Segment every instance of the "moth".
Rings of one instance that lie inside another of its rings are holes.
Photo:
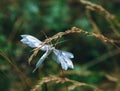
[[[53,45],[48,45],[47,44],[43,45],[41,48],[40,46],[40,50],[45,51],[45,52],[41,57],[36,64],[36,66],[34,70],[32,71],[35,72],[36,70],[43,62],[49,55],[49,54],[53,53],[52,57],[54,61],[55,60],[59,65],[60,63],[63,70],[67,70],[69,68],[73,69],[74,67],[73,62],[72,64],[71,58],[74,58],[74,55],[70,52],[65,51],[56,49]],[[21,35],[22,39],[20,40],[23,44],[27,44],[29,47],[34,48],[39,48],[39,47],[41,44],[43,42],[33,36],[29,35],[24,34],[26,35]]]

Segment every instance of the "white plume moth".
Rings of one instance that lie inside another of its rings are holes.
[[[61,64],[62,69],[67,70],[69,68],[73,69],[74,68],[73,64],[71,60],[71,58],[74,58],[74,55],[72,53],[56,49],[54,49],[56,48],[52,46],[54,45],[46,45],[46,44],[40,48],[42,51],[46,51],[45,52],[43,55],[36,64],[36,68],[32,71],[34,72],[43,62],[49,55],[49,54],[53,52],[53,57],[52,55],[53,61],[54,59],[57,63]],[[22,43],[26,44],[32,48],[38,48],[42,42],[43,41],[41,41],[34,37],[30,35],[21,35],[22,39],[21,40]]]

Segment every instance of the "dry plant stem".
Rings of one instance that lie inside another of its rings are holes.
[[[120,34],[114,25],[114,23],[113,25],[110,19],[106,17],[106,19],[110,25],[111,28],[117,37],[120,37]]]
[[[114,72],[119,72],[119,66],[117,61],[119,60],[116,60],[116,57],[111,57],[112,61],[111,61],[113,64],[113,68]],[[111,55],[116,53],[114,53],[113,54],[113,50],[112,52],[111,47],[106,44],[105,44],[109,54]],[[120,51],[119,49],[118,51]],[[119,55],[119,52],[118,53]],[[116,55],[117,55],[118,54],[116,54]]]
[[[95,33],[101,33],[95,22],[92,20],[90,13],[90,11],[91,11],[93,10],[89,7],[86,7],[87,10],[86,11],[88,18],[89,19],[91,24],[93,28]],[[105,17],[108,22],[109,23],[111,28],[117,37],[120,37],[120,33],[118,31],[112,23],[109,18],[110,17]]]
[[[87,7],[86,13],[89,20],[92,26],[95,33],[100,34],[101,33],[100,30],[96,24],[93,20],[90,13],[91,10],[88,8]],[[119,37],[120,36],[119,33],[114,27],[108,18],[107,19],[109,22],[111,26],[111,27],[116,35]],[[116,61],[113,57],[113,61],[112,61],[114,65],[115,69],[115,71],[118,71],[118,66]],[[105,42],[104,44],[106,47],[109,53],[111,53],[112,56],[112,52],[113,53],[109,47]],[[97,61],[96,59],[95,63]],[[116,45],[115,44],[115,46],[116,46]]]
[[[88,1],[84,0],[80,0],[80,4],[81,2],[82,4],[87,6],[85,7],[90,10],[88,11],[95,11],[99,13],[104,14],[106,20],[107,20],[111,27],[113,31],[116,35],[116,36],[120,37],[120,33],[118,32],[116,28],[111,22],[111,20],[114,21],[118,28],[119,27],[120,29],[120,23],[119,23],[114,15],[110,13],[105,9],[101,6],[97,4],[94,4]]]
[[[112,50],[112,55],[110,52],[106,53],[92,61],[87,63],[82,66],[83,67],[87,68],[86,69],[95,65],[106,60],[106,59],[114,56],[120,54],[120,50]]]
[[[92,32],[100,34],[101,33],[100,30],[97,25],[92,18],[90,12],[90,11],[87,7],[86,13],[89,20],[92,26],[94,31]]]
[[[21,73],[21,70],[14,64],[12,62],[7,56],[7,55],[0,50],[0,54],[6,61],[12,65],[18,74],[18,75],[23,83],[25,84],[23,85],[30,87],[31,89],[32,84],[31,80],[24,75],[22,71]]]
[[[70,30],[66,30],[65,32],[60,32],[53,36],[49,38],[44,40],[44,42],[42,42],[40,46],[37,48],[35,48],[33,53],[30,57],[29,59],[29,63],[30,63],[33,57],[36,56],[36,55],[40,49],[40,48],[46,44],[47,44],[53,40],[55,40],[65,35],[73,33],[83,33],[84,34],[93,36],[97,38],[106,43],[111,43],[111,44],[116,46],[118,48],[120,48],[115,45],[115,43],[116,41],[112,39],[110,39],[101,34],[91,33],[93,32],[88,32],[78,28],[74,27]]]
[[[66,80],[65,77],[64,71],[60,65],[62,76],[63,80]],[[69,91],[67,85],[66,87],[66,91]]]
[[[37,85],[35,85],[35,87],[33,89],[31,89],[31,91],[41,91],[41,87],[44,83],[47,83],[52,81],[55,81],[56,85],[58,83],[72,82],[74,84],[68,87],[68,91],[70,91],[79,86],[87,86],[90,87],[94,89],[94,91],[103,91],[97,88],[97,87],[85,83],[82,83],[74,80],[71,80],[67,78],[64,78],[64,79],[60,77],[56,77],[56,76],[49,76],[49,77],[44,77],[43,79],[39,81]],[[65,79],[65,80],[64,80]],[[39,90],[38,90],[39,89]]]
[[[84,0],[79,0],[81,4],[82,2],[83,5],[87,5],[85,6],[90,7],[88,8],[94,11],[101,12],[99,13],[105,14],[105,16],[111,19],[114,19],[116,17],[112,14],[111,14],[105,9],[101,6],[97,4],[94,4],[88,1]]]
[[[53,40],[55,40],[62,37],[62,36],[72,33],[78,32],[78,29],[77,31],[75,27],[74,27],[70,30],[68,30],[64,32],[60,32],[53,36],[47,39],[44,39],[46,40],[42,43],[41,43],[40,47],[39,47],[35,49],[34,48],[34,53],[30,56],[29,60],[29,64],[30,63],[33,57],[36,56],[36,55],[40,49],[40,48],[46,44],[47,44]],[[79,30],[79,32],[82,32],[82,30]]]

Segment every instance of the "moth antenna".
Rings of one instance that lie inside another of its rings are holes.
[[[44,34],[44,35],[47,40],[48,38],[48,37],[44,31],[41,32]],[[52,42],[50,42],[50,45],[52,45]]]
[[[68,40],[64,40],[59,42],[58,42],[53,45],[55,46]]]
[[[56,47],[56,46],[60,40],[60,38],[59,38],[55,41],[57,42],[53,45]]]

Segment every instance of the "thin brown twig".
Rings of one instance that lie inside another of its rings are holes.
[[[99,39],[103,42],[105,43],[109,43],[115,46],[120,49],[118,46],[116,46],[115,42],[118,42],[112,39],[110,39],[101,34],[91,33],[93,32],[88,32],[76,27],[74,27],[70,30],[66,30],[65,32],[60,32],[51,37],[44,40],[44,42],[42,42],[40,46],[36,48],[35,48],[33,53],[30,57],[29,59],[29,63],[30,63],[33,57],[36,56],[36,55],[40,49],[40,48],[46,44],[47,44],[53,40],[55,40],[65,35],[73,33],[83,33],[84,34],[93,36]]]
[[[95,11],[99,11],[101,13],[107,15],[105,16],[111,19],[114,19],[116,17],[114,15],[110,13],[100,5],[92,3],[88,1],[84,0],[79,0],[80,2],[81,3],[87,6],[87,8],[89,8],[91,10]]]
[[[64,71],[60,65],[62,77],[65,81],[66,79],[65,80],[65,75]],[[64,87],[66,87],[66,91],[69,91],[67,86]]]
[[[93,32],[98,34],[99,33],[100,35],[101,32],[94,20],[93,20],[91,15],[91,11],[87,8],[86,10],[86,14],[89,20],[91,25],[93,28]]]
[[[88,10],[91,11],[95,11],[99,13],[100,13],[105,16],[105,18],[108,22],[110,25],[110,26],[115,34],[116,34],[116,36],[120,37],[120,34],[117,30],[115,26],[116,24],[116,26],[120,28],[120,23],[118,22],[116,17],[114,16],[116,15],[114,15],[109,12],[104,8],[100,5],[92,3],[88,1],[84,0],[79,0],[81,4],[85,5]],[[114,21],[115,25],[114,24],[113,25],[111,21]]]
[[[120,54],[120,51],[118,50],[112,50],[112,54],[109,52],[105,53],[97,58],[81,66],[84,67],[87,69],[90,67],[91,67],[99,63],[104,61],[109,58],[114,56]]]
[[[55,40],[65,35],[72,33],[78,32],[78,28],[77,31],[75,27],[74,27],[70,30],[68,30],[64,32],[60,32],[53,36],[49,38],[44,40],[44,43],[43,41],[39,47],[34,49],[34,53],[30,56],[29,60],[29,64],[30,63],[33,57],[36,56],[36,55],[40,49],[41,47],[50,42],[53,40]],[[79,32],[82,32],[82,30],[79,30]]]
[[[16,72],[17,72],[19,77],[24,84],[25,85],[29,87],[30,89],[32,85],[32,84],[31,80],[23,74],[23,72],[11,61],[5,53],[0,50],[0,54],[7,62],[13,66]]]
[[[36,84],[35,87],[32,87],[34,88],[30,90],[33,91],[38,91],[38,89],[41,90],[41,86],[45,83],[48,83],[52,81],[55,81],[55,83],[60,83],[71,82],[74,84],[70,86],[69,85],[68,90],[72,90],[77,87],[80,86],[87,86],[92,88],[96,91],[102,91],[100,89],[92,85],[86,84],[87,83],[82,83],[77,81],[66,78],[63,79],[62,77],[50,76],[48,77],[41,78],[43,79],[39,81],[38,82],[37,86]]]

